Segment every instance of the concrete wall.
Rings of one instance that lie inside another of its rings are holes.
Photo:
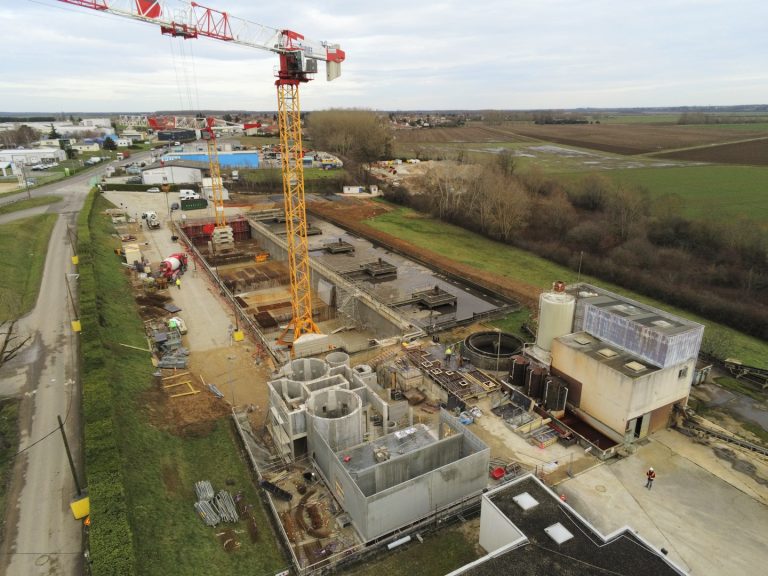
[[[369,541],[409,524],[469,495],[481,492],[486,483],[491,450],[475,436],[461,427],[453,429],[463,431],[467,435],[455,434],[420,449],[358,472],[353,476],[321,436],[310,427],[312,455],[332,490],[364,540]],[[376,482],[389,487],[376,493]]]
[[[500,548],[520,539],[524,537],[523,533],[515,527],[511,520],[504,515],[486,495],[482,498],[481,505],[480,532],[479,539],[480,546],[488,553],[492,553]]]
[[[357,321],[375,334],[378,339],[384,339],[403,334],[400,328],[389,320],[381,315],[364,300],[359,300],[356,308],[357,314]],[[273,259],[287,261],[287,252],[283,247],[272,240],[272,238],[262,233],[260,229],[251,225],[251,236],[258,240],[260,245],[271,254]],[[312,290],[317,291],[321,274],[312,266],[311,271]],[[323,279],[335,285],[332,279],[325,278]]]
[[[317,392],[310,397],[307,403],[307,416],[314,431],[322,435],[332,450],[339,451],[363,443],[362,402],[360,396],[348,390],[330,389]]]
[[[602,422],[623,437],[627,421],[666,405],[687,396],[690,389],[690,381],[696,360],[690,360],[684,364],[653,372],[645,376],[633,378],[610,367],[598,360],[555,340],[552,349],[552,368],[582,383],[580,409]],[[679,377],[679,371],[687,366],[687,376]]]
[[[435,510],[453,503],[470,494],[480,492],[486,485],[490,448],[460,460],[453,462],[368,498],[368,512],[365,524],[365,531],[369,539],[385,534],[429,514]]]

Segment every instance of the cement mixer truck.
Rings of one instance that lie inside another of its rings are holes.
[[[174,279],[182,274],[186,271],[188,259],[186,254],[182,253],[174,253],[162,261],[159,268],[159,275],[170,280]]]

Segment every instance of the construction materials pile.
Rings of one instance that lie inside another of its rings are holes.
[[[230,493],[224,490],[219,491],[214,497],[214,490],[210,481],[201,481],[195,483],[195,489],[198,499],[194,505],[195,509],[205,524],[212,527],[222,523],[234,523],[238,521],[239,517],[235,503]]]

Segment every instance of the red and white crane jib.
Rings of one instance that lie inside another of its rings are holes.
[[[179,2],[181,7],[174,10],[169,9],[166,4],[157,0],[58,0],[58,1],[159,25],[163,34],[190,39],[202,36],[274,52],[283,55],[300,51],[305,59],[326,61],[328,81],[340,76],[340,64],[345,60],[345,54],[338,45],[306,39],[303,35],[289,30],[281,30],[233,16],[229,13],[203,6],[195,2]]]

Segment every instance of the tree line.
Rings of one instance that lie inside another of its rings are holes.
[[[462,162],[433,166],[410,188],[381,186],[387,198],[505,243],[520,247],[557,263],[682,308],[763,339],[768,339],[768,236],[752,219],[693,221],[682,216],[683,200],[675,195],[652,199],[645,189],[592,174],[575,181],[564,181],[535,167],[518,171],[513,155],[506,150],[483,164],[472,165]],[[347,167],[392,157],[392,139],[385,119],[369,111],[334,110],[308,114],[307,129],[317,148],[336,153],[345,160]]]
[[[672,196],[652,200],[644,188],[615,182],[601,175],[589,175],[575,182],[562,181],[535,168],[518,172],[512,155],[505,152],[483,165],[439,165],[432,168],[409,190],[402,187],[384,189],[388,199],[430,214],[437,218],[469,229],[496,240],[522,248],[572,269],[631,289],[764,339],[768,339],[768,237],[754,221],[692,221],[681,216],[682,199]]]

